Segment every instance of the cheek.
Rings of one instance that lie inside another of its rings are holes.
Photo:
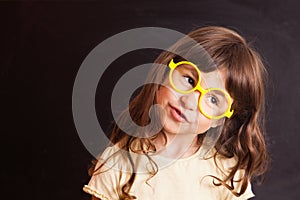
[[[211,129],[212,122],[213,121],[207,118],[201,114],[198,114],[197,121],[195,123],[195,127],[198,127],[194,129],[197,130],[197,133],[201,133],[199,134],[206,132],[210,127]]]
[[[162,89],[162,87],[157,91],[156,96],[156,101],[158,104],[162,104],[163,99],[164,95]]]
[[[174,99],[175,98],[173,93],[170,91],[171,90],[163,86],[161,86],[159,90],[157,92],[156,99],[157,103],[162,105],[162,103],[163,105],[165,101]]]

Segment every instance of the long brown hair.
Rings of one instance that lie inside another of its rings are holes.
[[[229,189],[234,195],[239,196],[243,194],[248,186],[248,182],[265,173],[268,167],[269,159],[264,138],[264,98],[264,81],[266,77],[266,72],[259,54],[235,31],[223,27],[209,26],[191,32],[187,35],[196,41],[209,55],[218,69],[225,69],[227,74],[225,86],[234,101],[232,107],[234,113],[232,117],[225,120],[222,132],[215,146],[216,154],[214,155],[215,163],[218,155],[228,158],[235,157],[237,161],[225,179],[212,176],[220,182],[216,186],[222,185]],[[117,144],[123,150],[141,153],[146,155],[153,166],[152,177],[156,174],[158,169],[155,163],[148,155],[149,152],[155,152],[156,148],[152,141],[158,134],[151,137],[136,137],[127,134],[119,128],[116,123],[113,129],[110,140],[113,144]],[[128,108],[133,121],[140,126],[144,126],[150,123],[149,110],[156,102],[156,93],[160,87],[159,84],[148,84],[143,86],[140,92],[131,101]],[[161,67],[155,67],[149,74],[150,82],[161,82],[165,79],[167,70],[165,67],[171,59],[179,56],[169,51],[165,51],[154,61]],[[134,170],[135,166],[128,152],[127,157],[131,164],[132,172],[130,177],[125,184],[121,186],[120,199],[136,199],[129,192],[136,175]],[[183,55],[185,59],[192,59],[195,55],[189,50],[191,46],[186,44],[183,38],[170,48]],[[238,170],[244,170],[244,176],[240,178],[241,184],[240,192],[235,190],[233,183],[233,179]],[[132,119],[127,119],[121,114],[118,120],[128,122],[129,127]],[[199,136],[199,143],[203,139],[203,135]],[[151,133],[151,130],[147,130],[145,134]]]

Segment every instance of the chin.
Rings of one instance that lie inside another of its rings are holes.
[[[202,130],[196,129],[191,128],[190,125],[180,124],[178,124],[166,121],[164,125],[164,131],[171,134],[178,135],[188,135],[193,134],[197,135],[206,132],[206,130]]]

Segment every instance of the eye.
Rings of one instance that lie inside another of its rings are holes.
[[[209,98],[208,99],[211,104],[218,105],[219,104],[218,99],[214,96],[209,96]]]
[[[192,86],[194,87],[195,86],[195,82],[194,79],[193,79],[189,76],[184,76],[186,81]]]

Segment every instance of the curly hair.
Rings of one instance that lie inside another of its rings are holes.
[[[217,67],[226,71],[225,84],[226,89],[234,101],[232,107],[234,113],[232,117],[225,120],[221,134],[215,146],[216,151],[214,158],[217,167],[219,168],[216,160],[218,155],[228,158],[236,158],[236,164],[231,168],[225,179],[216,176],[212,176],[219,183],[214,183],[216,187],[222,185],[229,189],[236,196],[240,196],[245,192],[249,182],[256,177],[262,177],[268,168],[269,164],[269,158],[265,142],[265,130],[264,125],[265,103],[264,88],[266,77],[266,71],[259,55],[249,43],[241,36],[236,32],[228,28],[212,26],[197,29],[189,33],[188,36],[197,42],[209,55]],[[149,152],[155,152],[156,148],[152,141],[159,134],[164,134],[163,131],[151,137],[138,138],[127,134],[123,131],[115,124],[110,139],[113,144],[117,144],[120,149],[140,153],[146,155],[153,167],[150,178],[156,174],[158,170],[156,163],[148,155]],[[156,104],[156,93],[160,87],[159,84],[148,84],[143,86],[139,93],[132,99],[126,111],[129,111],[133,121],[140,126],[144,126],[150,123],[150,119],[148,113],[152,105]],[[169,51],[163,51],[155,62],[161,66],[150,71],[148,78],[153,82],[161,81],[165,79],[167,70],[165,66],[173,58],[178,58],[177,55]],[[135,165],[131,158],[130,153],[126,155],[130,162],[132,169],[131,175],[127,182],[121,186],[121,190],[119,195],[121,199],[135,199],[135,197],[129,194],[130,189],[134,182],[136,174],[134,170]],[[181,53],[185,59],[193,59],[196,55],[189,50],[194,47],[186,44],[186,40],[182,39],[177,42],[172,48]],[[239,192],[234,186],[233,179],[238,170],[243,170],[244,174],[240,179],[241,185]],[[198,141],[200,145],[206,134],[198,134]],[[121,113],[119,120],[128,122],[129,125],[131,120],[125,118]],[[145,134],[151,133],[151,130],[147,130]]]

